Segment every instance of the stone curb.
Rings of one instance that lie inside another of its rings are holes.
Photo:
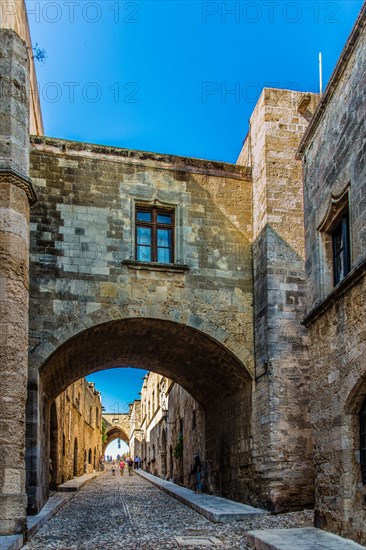
[[[50,497],[40,512],[34,516],[27,516],[27,522],[26,541],[30,540],[41,527],[58,512],[71,497],[71,495],[56,496]]]
[[[250,516],[256,516],[270,514],[267,511],[219,497],[203,493],[197,494],[190,490],[152,475],[142,470],[134,470],[134,473],[139,475],[182,503],[190,507],[210,521],[217,523],[225,523],[247,519]]]
[[[352,541],[314,527],[303,527],[305,528],[281,529],[268,529],[248,532],[247,539],[250,548],[254,550],[336,550],[364,550],[366,546],[362,546]]]
[[[40,512],[34,516],[27,516],[27,529],[25,538],[28,542],[44,524],[45,525],[73,496],[65,494],[59,495],[56,494],[50,497]],[[64,493],[77,492],[87,483],[102,474],[104,472],[96,472],[92,474],[87,474],[78,478],[69,481],[58,487],[58,491]],[[23,538],[20,534],[21,540],[20,546],[14,546],[4,547],[0,546],[0,550],[17,550],[23,545]]]

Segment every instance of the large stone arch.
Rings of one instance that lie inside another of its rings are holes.
[[[171,307],[167,313],[165,304],[158,304],[151,305],[136,304],[132,306],[106,308],[92,313],[70,318],[67,324],[60,326],[49,336],[42,341],[29,353],[29,370],[41,369],[54,352],[71,339],[78,336],[90,328],[113,322],[115,323],[129,321],[136,319],[152,319],[164,321],[191,328],[200,332],[221,344],[241,361],[247,370],[253,374],[253,352],[243,344],[243,338],[238,338],[238,334],[227,332],[224,328],[205,318],[186,310]]]
[[[134,318],[116,319],[85,328],[67,340],[65,335],[74,332],[74,327],[65,328],[63,344],[57,346],[44,346],[43,350],[47,357],[40,366],[35,377],[37,384],[30,388],[29,408],[34,407],[41,411],[47,411],[53,400],[73,382],[94,372],[109,368],[132,367],[153,371],[168,377],[178,383],[198,401],[206,411],[206,425],[207,485],[211,491],[229,496],[239,472],[239,455],[241,444],[249,446],[250,426],[250,410],[252,379],[244,363],[229,349],[209,334],[186,324],[155,318]],[[37,486],[28,487],[30,501],[33,511],[40,508],[47,496],[45,460],[28,461],[29,479],[36,480]],[[48,430],[32,421],[37,415],[28,415],[28,434],[37,434],[39,450],[50,448],[47,439]],[[42,423],[49,423],[49,413],[45,412]],[[225,477],[222,466],[226,462],[229,466],[225,471],[230,472]],[[33,354],[38,356],[37,361],[41,357],[39,350]],[[38,458],[46,455],[41,452],[37,452]],[[34,451],[27,456],[35,456]]]
[[[131,367],[154,371],[176,381],[204,406],[210,403],[214,397],[220,398],[234,393],[251,378],[248,370],[238,357],[218,341],[214,340],[210,335],[190,326],[160,319],[144,318],[132,318],[115,320],[93,326],[82,331],[66,341],[49,356],[39,368],[40,379],[44,393],[51,401],[55,398],[71,384],[80,378],[101,370],[118,367]]]

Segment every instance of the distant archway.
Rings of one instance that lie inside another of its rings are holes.
[[[106,440],[103,444],[102,454],[104,455],[106,450],[110,443],[112,443],[114,440],[119,439],[123,440],[128,446],[129,444],[129,439],[128,435],[120,428],[118,427],[114,427],[112,428],[106,432],[107,439]]]

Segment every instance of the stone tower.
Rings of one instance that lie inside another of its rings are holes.
[[[312,435],[310,426],[308,397],[310,378],[306,331],[301,323],[306,311],[306,293],[302,179],[301,165],[295,158],[297,148],[309,122],[300,112],[299,106],[305,94],[288,90],[264,88],[250,119],[250,130],[237,163],[251,166],[253,197],[253,285],[255,352],[255,377],[252,424],[253,448],[252,455],[258,481],[264,492],[261,500],[270,510],[277,511],[288,508],[289,502],[295,508],[312,505],[313,499]],[[307,94],[309,112],[314,112],[318,97],[313,94]]]

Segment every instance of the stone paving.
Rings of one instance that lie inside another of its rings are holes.
[[[68,501],[58,514],[47,523],[23,548],[29,550],[61,549],[66,550],[109,550],[121,548],[126,550],[149,549],[202,549],[210,547],[250,550],[246,540],[246,533],[251,530],[273,528],[299,527],[312,524],[312,512],[308,511],[272,516],[268,515],[249,518],[243,521],[227,524],[212,523],[194,511],[168,495],[137,475],[118,477],[112,477],[111,472],[107,472],[100,477],[86,485]]]

